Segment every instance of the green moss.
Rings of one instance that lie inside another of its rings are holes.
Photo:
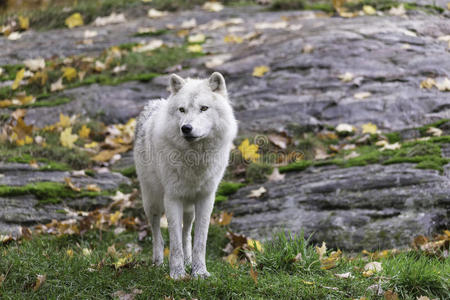
[[[85,170],[85,174],[88,176],[93,177],[95,177],[95,172],[92,170]]]
[[[267,175],[271,174],[272,170],[273,172],[273,168],[272,166],[268,164],[258,163],[252,163],[247,167],[246,174],[246,179],[249,183],[260,182],[267,180]]]
[[[124,176],[132,178],[136,178],[137,176],[136,170],[135,166],[131,166],[118,171],[120,173]]]
[[[450,119],[442,119],[437,121],[418,128],[418,129],[422,136],[427,136],[427,130],[431,127],[439,128],[445,124],[450,122]]]
[[[84,197],[95,197],[105,193],[106,192],[96,192],[86,191],[76,192],[67,187],[65,184],[53,182],[38,182],[36,183],[28,184],[24,186],[0,186],[0,197],[11,196],[25,195],[30,194],[34,195],[38,199],[40,204],[53,203],[60,203],[62,199]]]
[[[228,199],[228,197],[226,196],[220,195],[216,195],[215,197],[215,201],[216,203],[223,202],[227,201]]]
[[[393,144],[394,143],[399,142],[401,141],[401,137],[399,133],[397,132],[392,132],[390,133],[386,133],[385,135],[387,138],[389,142],[389,143]]]
[[[143,33],[138,33],[134,34],[134,36],[139,37],[145,37],[158,36],[162,35],[167,34],[171,31],[167,29],[159,29],[154,31]]]
[[[313,162],[308,160],[303,160],[301,161],[292,163],[285,166],[283,166],[279,167],[279,172],[282,173],[296,171],[302,171],[313,165]]]
[[[222,181],[219,185],[217,192],[218,195],[228,196],[233,194],[237,192],[240,188],[244,187],[246,185],[243,183],[234,182],[226,181]]]

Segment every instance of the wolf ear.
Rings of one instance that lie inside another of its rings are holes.
[[[179,76],[175,74],[171,74],[169,80],[169,85],[171,93],[175,94],[184,86],[185,82],[185,80]]]
[[[226,86],[224,77],[218,72],[215,72],[210,76],[209,81],[209,85],[212,91],[214,92],[221,93],[225,95],[227,94]]]

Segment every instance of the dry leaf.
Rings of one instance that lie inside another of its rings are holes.
[[[26,60],[23,62],[26,67],[30,70],[34,72],[45,68],[45,60],[42,58],[39,58],[35,59],[30,59]]]
[[[14,40],[12,41],[20,39],[23,36],[18,32],[11,32],[13,33],[9,34],[7,38],[9,39],[7,40]]]
[[[93,23],[94,26],[104,26],[112,24],[117,24],[126,22],[126,19],[124,14],[123,13],[117,14],[113,12],[111,15],[103,17],[97,17]]]
[[[376,13],[376,12],[375,8],[369,5],[364,5],[363,8],[363,12],[367,15],[375,15]]]
[[[420,83],[420,88],[431,89],[434,85],[435,87],[436,83],[435,80],[431,78],[428,78],[424,80]]]
[[[72,128],[70,127],[67,128],[61,132],[60,137],[60,141],[62,146],[69,148],[73,148],[74,144],[74,142],[78,140],[78,136],[76,134],[72,134]]]
[[[62,83],[63,77],[60,77],[56,82],[52,83],[50,88],[51,92],[59,91],[64,89],[65,88]]]
[[[66,68],[62,68],[63,74],[62,76],[64,79],[65,77],[67,81],[71,81],[77,77],[77,72],[75,68],[71,67],[64,67]]]
[[[322,260],[324,257],[326,253],[327,247],[326,248],[326,243],[324,242],[322,242],[322,246],[321,247],[315,246],[316,253],[319,255],[319,260]]]
[[[219,2],[205,2],[203,6],[201,7],[205,10],[211,12],[218,12],[224,9],[224,6]]]
[[[94,70],[97,72],[101,72],[105,70],[106,69],[106,65],[102,62],[98,60],[96,61],[95,62]]]
[[[368,122],[370,123],[363,124],[362,127],[362,132],[363,134],[367,133],[372,134],[376,134],[377,132],[377,126],[375,124]]]
[[[367,98],[371,96],[371,93],[369,92],[359,92],[361,93],[356,93],[354,94],[354,98],[361,100]]]
[[[403,3],[398,6],[399,7],[394,7],[394,6],[390,8],[389,13],[390,15],[397,16],[404,16],[406,13],[406,11],[404,7]]]
[[[132,49],[133,52],[137,52],[139,53],[151,51],[161,47],[164,44],[162,40],[152,40],[146,44],[137,46]]]
[[[303,260],[302,255],[303,254],[299,253],[294,257],[293,262],[299,262]]]
[[[196,27],[197,26],[197,22],[195,18],[194,18],[187,20],[183,21],[181,25],[179,26],[183,29],[191,29]]]
[[[101,192],[101,188],[98,185],[94,184],[89,184],[84,188],[88,191],[97,192]]]
[[[346,72],[346,73],[338,75],[338,78],[343,82],[351,82],[353,80],[354,76],[352,73],[348,72]]]
[[[169,247],[168,249],[167,246],[164,250],[164,257],[169,257],[170,253]]]
[[[443,131],[441,129],[433,127],[429,127],[431,128],[428,128],[427,133],[437,137],[442,136]]]
[[[248,247],[259,252],[263,252],[263,250],[262,245],[260,241],[249,238],[248,237],[246,242],[248,246]]]
[[[75,13],[73,14],[67,18],[66,17],[65,23],[68,28],[72,28],[84,25],[83,19],[80,13]]]
[[[231,213],[226,212],[222,212],[220,215],[218,223],[220,225],[225,226],[230,224],[232,219],[233,214]]]
[[[27,17],[20,16],[18,17],[20,28],[23,30],[28,30],[29,28],[29,23],[30,25],[29,18]]]
[[[35,284],[33,288],[33,291],[37,291],[44,283],[46,280],[46,275],[37,275],[37,278]]]
[[[257,277],[258,279],[258,275],[257,271],[253,268],[253,264],[252,266],[251,264],[250,275],[254,281],[256,286],[258,282]]]
[[[83,248],[82,251],[83,256],[90,256],[92,254],[92,250],[87,248]]]
[[[344,123],[339,124],[336,128],[336,131],[342,133],[346,132],[350,133],[354,131],[355,129],[352,125]]]
[[[310,44],[306,44],[302,49],[302,52],[306,54],[309,54],[313,52],[314,50],[314,46]]]
[[[79,137],[85,139],[89,138],[90,133],[91,129],[89,128],[84,124],[81,129],[80,129],[78,133]]]
[[[314,159],[319,160],[327,159],[327,158],[331,157],[326,151],[321,148],[316,148],[314,151]]]
[[[450,91],[450,80],[447,78],[446,78],[441,81],[436,82],[436,87],[441,91]]]
[[[344,279],[354,278],[354,276],[350,273],[352,272],[348,272],[346,273],[338,274],[334,274],[336,277]]]
[[[239,44],[243,42],[243,38],[235,35],[226,35],[224,38],[224,42],[229,43]]]
[[[255,190],[251,190],[249,195],[246,196],[249,198],[259,198],[268,191],[262,186],[261,187]]]
[[[393,144],[390,144],[386,142],[382,148],[381,147],[380,151],[391,150],[396,150],[401,148],[401,144],[397,142]],[[378,144],[378,143],[379,142],[375,143]]]
[[[25,69],[23,68],[17,72],[16,75],[15,79],[11,87],[12,90],[16,90],[19,86],[23,78],[25,73]]]
[[[399,300],[398,294],[390,290],[389,290],[384,293],[384,299],[387,300]]]
[[[127,293],[121,290],[117,291],[111,295],[115,298],[117,298],[120,300],[134,300],[136,296],[142,294],[143,291],[139,289],[135,288],[129,293]]]
[[[187,51],[193,53],[202,53],[203,49],[201,45],[197,44],[193,45],[189,45],[187,48]]]
[[[269,141],[273,143],[275,145],[282,149],[286,149],[288,144],[289,144],[289,138],[285,136],[274,134],[269,134],[268,137]]]
[[[164,11],[160,11],[155,9],[150,9],[147,14],[149,18],[160,18],[165,16],[169,14],[168,13]]]
[[[263,77],[266,73],[270,71],[269,67],[267,66],[261,65],[263,66],[258,66],[254,68],[252,75],[255,77]]]
[[[280,174],[280,173],[278,168],[274,168],[273,173],[268,176],[267,177],[269,181],[273,181],[275,182],[284,180],[286,175],[284,174]]]
[[[188,37],[188,42],[191,43],[202,43],[204,42],[206,38],[204,34],[199,33],[199,34],[192,35]]]
[[[371,271],[375,273],[381,272],[382,270],[382,264],[379,262],[378,262],[374,261],[376,262],[371,262],[367,263],[364,267],[364,271]]]
[[[67,186],[72,190],[78,192],[79,192],[82,190],[74,185],[69,177],[67,177],[63,179],[65,180]]]

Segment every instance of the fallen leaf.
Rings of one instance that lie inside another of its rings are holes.
[[[91,39],[97,36],[98,34],[98,32],[94,30],[85,30],[83,35],[84,37],[84,39]]]
[[[104,26],[112,24],[117,24],[126,22],[126,19],[124,14],[123,13],[117,14],[113,12],[111,15],[103,17],[97,17],[93,23],[94,26]]]
[[[97,192],[101,192],[101,188],[98,185],[94,184],[89,184],[84,188],[88,191]]]
[[[428,78],[424,80],[420,83],[420,88],[431,89],[434,85],[435,87],[436,83],[435,80],[431,78]]]
[[[109,218],[109,224],[112,225],[116,225],[120,219],[123,215],[124,214],[120,211],[116,211],[115,213],[110,215]]]
[[[376,12],[375,8],[369,5],[364,5],[363,8],[363,12],[367,15],[375,15],[376,13]]]
[[[249,238],[247,238],[247,243],[248,247],[259,252],[263,252],[263,250],[262,245],[260,241]]]
[[[193,19],[186,20],[181,23],[180,27],[183,29],[191,29],[196,27],[197,26],[197,22],[195,18],[191,18]]]
[[[379,262],[373,261],[375,262],[370,262],[365,265],[364,267],[364,271],[373,271],[375,273],[381,272],[382,270],[382,264]]]
[[[164,257],[169,257],[170,253],[169,247],[168,249],[167,246],[164,250]]]
[[[433,127],[429,127],[427,131],[427,133],[432,135],[433,136],[437,137],[442,136],[443,131],[441,129]]]
[[[225,226],[230,224],[232,219],[233,214],[231,213],[226,212],[222,212],[220,215],[218,223],[220,225]]]
[[[402,2],[398,7],[394,7],[394,6],[390,8],[389,13],[390,15],[397,16],[404,16],[406,13],[406,11]]]
[[[224,42],[227,43],[241,44],[243,42],[243,38],[235,35],[226,35],[224,38]]]
[[[98,146],[98,143],[94,141],[95,142],[88,143],[84,145],[84,148],[88,149],[95,148]]]
[[[6,278],[6,275],[2,274],[0,274],[0,287],[1,289],[2,285]]]
[[[203,49],[203,47],[201,45],[197,44],[193,45],[189,45],[187,48],[188,52],[195,53],[202,53]]]
[[[278,168],[274,168],[273,173],[268,176],[267,177],[269,181],[271,181],[275,182],[284,180],[286,175],[284,174],[280,174],[279,170]]]
[[[362,132],[363,134],[367,133],[372,134],[376,134],[378,129],[377,130],[377,126],[375,124],[368,122],[370,123],[363,124],[362,127]]]
[[[206,38],[204,34],[199,33],[199,34],[192,35],[188,37],[188,42],[191,43],[202,43],[204,42]]]
[[[60,113],[59,117],[59,121],[56,125],[59,127],[64,128],[70,127],[72,122],[71,121],[70,117],[61,113]]]
[[[255,162],[260,158],[260,154],[258,153],[257,152],[259,148],[258,145],[254,144],[250,144],[249,140],[247,139],[245,139],[240,145],[238,148],[242,155],[245,160],[250,160],[254,162]]]
[[[401,148],[401,144],[397,142],[393,144],[386,143],[380,150],[380,151],[391,150],[396,150]]]
[[[77,72],[75,68],[71,67],[66,67],[62,69],[63,73],[62,77],[66,79],[67,81],[71,81],[77,77]]]
[[[139,53],[151,51],[160,48],[164,44],[162,40],[152,40],[146,44],[137,46],[132,49],[133,52],[137,52]]]
[[[251,190],[249,195],[246,196],[249,198],[259,198],[268,191],[262,186],[261,187],[255,190]]]
[[[9,39],[7,40],[14,40],[12,41],[18,40],[23,36],[18,32],[11,32],[13,33],[9,34],[7,38]]]
[[[203,6],[201,7],[205,10],[211,12],[218,12],[224,9],[224,6],[219,2],[205,2]]]
[[[346,132],[350,133],[354,131],[355,129],[352,125],[344,123],[340,123],[342,124],[338,124],[337,128],[336,126],[336,131],[342,133]]]
[[[344,279],[354,278],[354,276],[350,273],[352,272],[346,272],[348,273],[334,274],[334,275],[339,278]]]
[[[76,134],[72,134],[72,129],[70,126],[60,133],[60,141],[62,145],[63,146],[69,148],[73,148],[74,144],[74,142],[78,140],[78,136]]]
[[[34,72],[45,68],[45,60],[42,58],[39,58],[35,59],[30,59],[26,60],[23,62],[26,67],[30,70]]]
[[[19,24],[21,29],[24,30],[28,30],[29,28],[29,23],[30,25],[29,19],[28,17],[18,16]]]
[[[62,83],[63,77],[60,77],[56,82],[52,83],[50,88],[51,92],[59,91],[64,89],[65,88]]]
[[[252,265],[251,266],[250,271],[250,275],[255,283],[256,286],[258,282],[257,277],[258,279],[258,274],[256,270],[254,269]]]
[[[105,70],[106,69],[106,65],[102,62],[98,60],[96,61],[95,62],[94,70],[97,72],[101,72]]]
[[[271,142],[275,145],[282,149],[286,149],[288,144],[289,144],[289,138],[285,136],[276,134],[269,134],[268,137],[269,141]]]
[[[355,151],[353,151],[348,154],[349,155],[344,156],[344,159],[347,160],[358,157],[361,155]]]
[[[25,72],[25,68],[23,68],[17,72],[16,75],[15,79],[11,87],[12,90],[16,90],[19,86],[24,76]]]
[[[384,299],[387,300],[399,300],[398,294],[390,290],[387,290],[384,294]]]
[[[351,82],[353,80],[354,76],[352,73],[348,72],[346,72],[346,73],[338,75],[338,78],[343,82]]]
[[[169,14],[168,13],[164,11],[160,11],[155,9],[149,9],[148,13],[147,14],[149,18],[160,18],[165,16]]]
[[[82,251],[83,256],[90,256],[92,254],[92,250],[87,248],[83,248]]]
[[[104,150],[102,151],[92,158],[95,161],[102,162],[106,162],[110,160],[117,154],[126,152],[131,149],[131,146],[127,146],[123,145],[113,150]]]
[[[79,192],[82,190],[74,185],[69,177],[67,177],[63,179],[65,180],[67,186],[72,190],[78,192]]]
[[[309,54],[313,52],[314,50],[314,46],[310,44],[306,44],[302,49],[302,53]]]
[[[73,257],[74,253],[72,249],[67,249],[66,251],[66,255],[70,257],[71,259]]]
[[[367,98],[371,96],[371,93],[369,92],[359,92],[361,93],[356,93],[354,94],[354,98],[361,100]]]
[[[262,65],[254,68],[252,75],[255,77],[263,77],[266,73],[270,71],[269,67],[264,65]]]
[[[72,28],[84,25],[83,19],[81,14],[79,13],[75,13],[65,19],[65,24],[68,28]]]
[[[446,78],[441,81],[436,82],[436,84],[435,84],[439,91],[450,91],[450,80],[447,78]]]
[[[35,284],[33,288],[33,291],[37,291],[44,283],[46,280],[46,275],[39,275],[41,274],[37,275],[37,278]]]
[[[298,262],[303,261],[303,258],[301,253],[299,253],[294,257],[293,262]]]
[[[120,300],[134,300],[136,296],[142,294],[143,291],[135,288],[130,293],[126,293],[126,292],[121,290],[117,291],[111,295],[115,298],[117,298]]]
[[[316,253],[319,255],[319,260],[322,260],[323,259],[325,255],[327,250],[326,243],[324,242],[322,242],[322,246],[321,247],[315,246]]]
[[[320,148],[316,148],[314,151],[314,159],[319,160],[327,159],[327,158],[331,157],[326,151]]]
[[[89,138],[90,133],[91,129],[84,124],[83,125],[82,127],[78,132],[79,137],[85,139]]]

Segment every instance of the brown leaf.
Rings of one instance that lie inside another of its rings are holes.
[[[74,191],[79,192],[82,190],[74,185],[69,177],[67,177],[63,179],[65,180],[67,186]]]
[[[233,214],[231,213],[226,212],[222,212],[220,215],[218,223],[220,225],[225,226],[230,224],[232,219]]]
[[[21,234],[22,238],[27,239],[25,240],[30,240],[32,238],[32,234],[31,230],[27,227],[21,227]]]
[[[428,243],[428,238],[423,235],[419,235],[415,237],[413,242],[413,246],[415,249],[419,249],[421,245]]]
[[[46,275],[37,275],[37,278],[35,284],[33,288],[34,291],[37,291],[42,285],[46,280]]]
[[[254,281],[255,283],[256,286],[258,282],[258,275],[257,271],[253,268],[253,264],[252,266],[251,264],[250,275]]]
[[[399,300],[398,294],[390,290],[387,290],[384,294],[384,299],[389,300]]]
[[[282,149],[286,149],[287,145],[290,143],[290,139],[286,136],[275,134],[271,134],[267,136],[270,142],[271,142],[278,147]]]

